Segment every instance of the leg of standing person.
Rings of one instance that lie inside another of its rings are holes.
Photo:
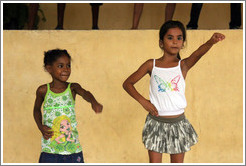
[[[171,20],[172,20],[176,6],[176,3],[168,3],[166,4],[165,13],[165,22]]]
[[[91,7],[92,17],[92,29],[99,29],[98,24],[99,11],[100,7],[102,4],[103,3],[90,3]]]
[[[134,6],[133,19],[132,28],[130,29],[138,29],[138,27],[140,19],[143,9],[144,3],[135,3]]]
[[[185,153],[182,153],[178,154],[172,154],[170,155],[171,163],[183,163],[184,161],[184,159]]]
[[[239,29],[241,25],[241,3],[232,3],[230,4],[231,16],[231,20],[229,24],[229,28],[232,29]]]
[[[64,15],[66,4],[64,3],[58,3],[57,6],[57,25],[55,29],[63,29]]]
[[[39,7],[39,3],[30,3],[29,6],[29,10],[28,23],[28,27],[26,27],[30,30],[34,29],[35,27],[34,28],[34,23],[36,18],[38,9]]]
[[[149,159],[149,163],[162,163],[162,153],[159,153],[154,151],[148,150]]]
[[[186,29],[197,29],[198,27],[198,22],[200,14],[201,8],[202,10],[203,3],[192,3],[192,6],[190,14],[190,20],[186,27],[188,28]]]

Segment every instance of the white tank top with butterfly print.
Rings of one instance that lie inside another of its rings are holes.
[[[155,106],[158,111],[159,116],[163,116],[178,115],[183,113],[185,108],[186,108],[187,104],[185,96],[185,81],[183,77],[180,65],[181,59],[179,62],[178,66],[169,68],[164,68],[156,67],[155,64],[155,58],[153,61],[153,67],[150,80],[150,89],[149,87],[150,102]]]

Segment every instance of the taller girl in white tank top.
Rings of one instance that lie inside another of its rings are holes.
[[[181,22],[172,20],[164,23],[160,29],[159,36],[159,46],[164,52],[163,56],[157,60],[149,59],[139,67],[137,71],[136,71],[127,78],[123,84],[123,87],[130,96],[131,96],[142,105],[145,110],[149,112],[146,118],[142,134],[142,141],[149,154],[149,160],[151,163],[156,162],[162,162],[162,153],[166,153],[170,154],[171,161],[172,163],[183,162],[185,154],[194,145],[198,142],[197,134],[183,112],[187,105],[185,95],[185,83],[184,78],[187,73],[208,50],[215,44],[225,38],[224,34],[214,33],[212,37],[189,56],[181,61],[179,54],[179,52],[182,48],[186,39],[186,32],[184,26]],[[147,99],[138,92],[134,86],[134,85],[147,74],[151,75],[149,91],[150,91],[150,100]],[[162,68],[168,66],[174,66],[176,67]]]

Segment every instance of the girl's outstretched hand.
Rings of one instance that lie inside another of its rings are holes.
[[[92,108],[95,112],[96,113],[101,113],[103,108],[103,106],[99,103],[97,102],[92,104]]]
[[[46,139],[47,140],[53,136],[53,131],[51,131],[51,128],[47,127],[49,126],[43,125],[42,126],[40,129],[41,132],[45,140]]]
[[[212,44],[216,44],[216,43],[225,39],[225,35],[224,35],[220,33],[214,33],[210,39],[210,41]]]
[[[150,114],[154,116],[158,116],[158,112],[154,105],[148,100],[143,100],[145,101],[141,102],[141,104]]]

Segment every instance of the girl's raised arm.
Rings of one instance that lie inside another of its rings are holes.
[[[123,87],[127,93],[131,96],[137,101],[149,112],[153,115],[156,116],[158,115],[158,111],[156,109],[153,104],[149,103],[151,102],[145,98],[135,89],[134,84],[137,82],[147,74],[151,74],[151,71],[153,67],[153,60],[149,60],[147,61],[139,67],[139,69],[132,74],[124,81],[123,86]]]
[[[212,46],[218,42],[224,40],[225,38],[226,37],[222,34],[220,33],[214,33],[210,39],[205,43],[202,45],[187,58],[186,58],[183,60],[185,68],[184,66],[183,68],[186,72],[195,65],[200,58],[208,51],[209,51]]]
[[[90,102],[93,110],[96,112],[94,113],[101,113],[103,108],[103,106],[99,103],[97,101],[92,94],[88,91],[87,91],[81,87],[78,83],[74,83],[70,86],[73,86],[74,89],[77,95],[78,94],[84,99],[88,102]]]

